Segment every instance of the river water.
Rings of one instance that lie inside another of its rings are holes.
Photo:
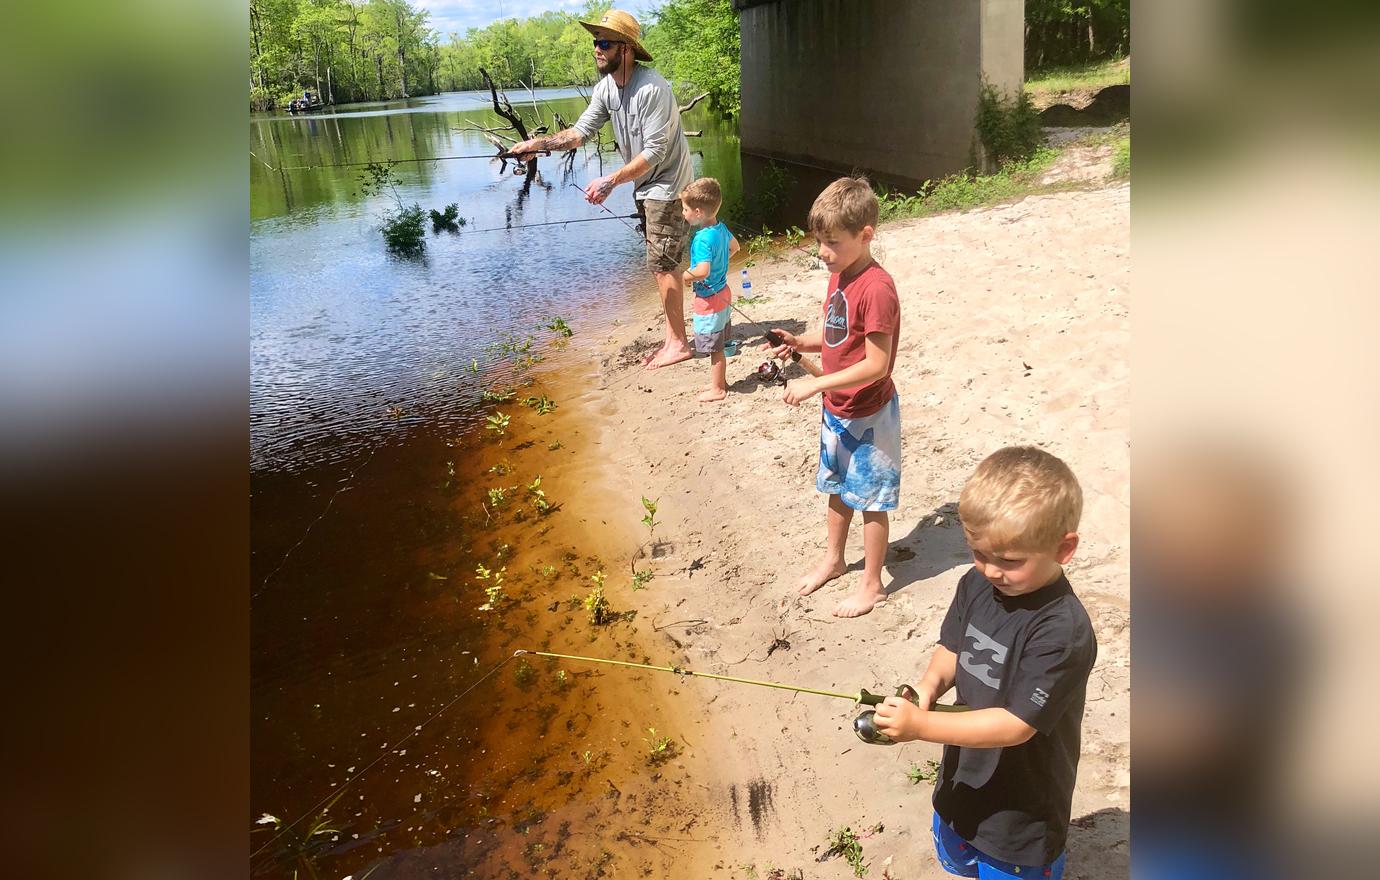
[[[627,571],[626,510],[607,529],[590,530],[583,513],[599,509],[598,486],[577,477],[583,458],[597,455],[597,434],[576,403],[602,330],[654,295],[638,236],[617,219],[521,230],[510,226],[606,216],[575,191],[601,172],[598,157],[583,149],[569,171],[555,158],[542,159],[537,180],[502,174],[497,160],[468,159],[398,164],[398,197],[427,209],[459,204],[463,234],[429,232],[423,256],[406,258],[389,255],[377,227],[393,196],[364,194],[358,166],[293,168],[493,152],[476,128],[500,125],[484,93],[455,93],[297,117],[260,113],[251,117],[251,804],[254,814],[303,821],[284,833],[266,821],[250,838],[255,876],[437,876],[509,876],[514,869],[580,877],[620,854],[605,842],[584,853],[579,837],[611,827],[603,779],[645,776],[644,716],[620,710],[612,683],[577,671],[558,681],[553,668],[500,663],[520,646],[639,658],[635,619],[594,628],[579,602],[598,571]],[[686,116],[698,174],[719,177],[730,200],[741,190],[734,127],[698,107]],[[496,340],[529,338],[542,360],[510,401],[483,400],[484,389],[506,390],[524,376],[487,349]],[[542,114],[576,118],[585,101],[570,90],[538,90]],[[488,612],[477,565],[507,576],[499,606]],[[542,474],[556,512],[542,515],[528,486]],[[559,315],[577,331],[570,341],[535,327]],[[607,203],[615,213],[631,213],[631,190],[624,186]],[[517,401],[543,394],[558,404],[543,415]],[[482,425],[496,411],[512,418],[501,436]],[[325,805],[329,831],[301,840]]]

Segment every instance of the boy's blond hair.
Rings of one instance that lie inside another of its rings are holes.
[[[722,192],[719,182],[713,178],[705,177],[694,180],[681,192],[680,197],[684,204],[693,209],[698,209],[710,214],[716,214],[722,203]]]
[[[856,236],[867,226],[876,227],[879,217],[879,202],[867,178],[850,176],[837,179],[822,191],[813,204],[807,220],[809,231],[814,235],[843,231]]]
[[[995,547],[1035,551],[1053,551],[1068,533],[1076,533],[1082,513],[1082,492],[1077,480],[1065,462],[1034,446],[1005,447],[987,457],[964,486],[959,500],[959,516],[965,530],[981,535]]]

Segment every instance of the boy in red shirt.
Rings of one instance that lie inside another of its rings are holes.
[[[823,559],[799,581],[798,594],[805,596],[845,573],[844,549],[854,510],[863,511],[865,571],[857,589],[834,609],[835,616],[856,617],[867,613],[886,596],[880,577],[889,535],[888,512],[898,506],[901,460],[899,403],[891,375],[899,338],[899,301],[892,277],[871,257],[870,248],[879,214],[878,200],[866,179],[847,177],[835,181],[816,198],[808,219],[809,230],[819,242],[819,257],[832,272],[823,308],[823,329],[797,336],[777,328],[784,343],[773,353],[780,358],[795,350],[821,353],[822,375],[792,380],[785,389],[784,401],[796,406],[818,393],[823,395],[820,461],[816,489],[828,494],[827,545]]]

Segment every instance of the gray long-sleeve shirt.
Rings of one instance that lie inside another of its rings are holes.
[[[674,200],[693,179],[690,151],[681,122],[679,107],[669,84],[656,70],[636,64],[626,85],[620,88],[611,75],[606,75],[596,84],[588,107],[573,126],[588,140],[593,138],[605,122],[611,120],[619,151],[626,164],[640,153],[650,165],[649,171],[634,182],[636,199]]]

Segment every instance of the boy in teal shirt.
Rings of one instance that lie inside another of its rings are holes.
[[[718,221],[717,214],[723,200],[719,183],[714,178],[701,178],[692,182],[680,195],[683,217],[696,230],[690,246],[690,267],[683,275],[683,281],[693,285],[694,297],[692,312],[695,352],[711,356],[711,380],[696,399],[703,404],[723,400],[727,395],[725,342],[731,335],[731,292],[726,282],[729,260],[739,249],[739,244],[727,227]]]

